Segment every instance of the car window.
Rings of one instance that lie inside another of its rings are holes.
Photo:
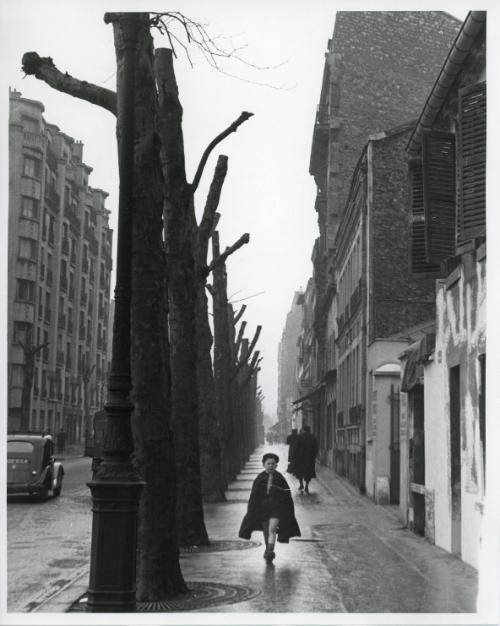
[[[7,453],[30,453],[33,451],[34,447],[32,443],[25,441],[8,441],[7,446]]]

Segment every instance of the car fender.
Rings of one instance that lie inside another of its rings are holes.
[[[53,465],[52,485],[52,489],[56,488],[58,487],[59,479],[59,474],[61,477],[61,481],[64,474],[64,470],[63,466],[61,462],[55,461]]]

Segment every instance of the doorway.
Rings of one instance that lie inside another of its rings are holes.
[[[461,432],[460,399],[460,365],[450,369],[449,373],[450,413],[450,469],[451,491],[451,552],[458,555],[461,555]]]

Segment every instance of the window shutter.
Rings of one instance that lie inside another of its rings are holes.
[[[441,131],[428,131],[423,134],[422,143],[423,179],[426,252],[427,262],[432,263],[439,263],[455,253],[455,196],[456,192],[455,175],[456,168],[455,157],[455,134]]]
[[[482,82],[462,89],[459,93],[459,104],[458,165],[457,169],[458,181],[458,211],[457,240],[461,243],[475,237],[486,235],[486,83]]]
[[[426,257],[425,234],[424,202],[423,199],[423,171],[421,158],[410,161],[409,167],[409,194],[411,229],[411,271],[414,273],[422,273],[435,272],[439,271],[439,266],[428,263]]]

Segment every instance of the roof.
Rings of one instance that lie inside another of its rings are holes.
[[[443,66],[423,108],[415,129],[408,144],[408,150],[414,153],[418,148],[423,132],[431,127],[438,114],[468,55],[478,34],[482,31],[486,22],[486,11],[470,11],[467,16],[448,54]]]
[[[7,434],[7,441],[26,441],[34,443],[35,442],[39,442],[42,440],[52,439],[51,435],[36,434],[30,433],[28,434],[17,433],[13,434]]]

